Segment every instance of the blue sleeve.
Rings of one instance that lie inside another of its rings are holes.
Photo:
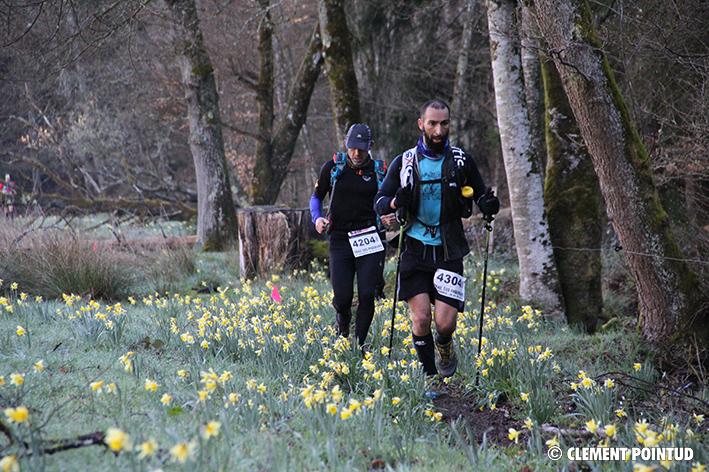
[[[311,219],[314,225],[316,223],[317,219],[323,217],[321,212],[322,204],[321,200],[314,194],[313,194],[310,200],[310,207]]]
[[[390,207],[390,205],[400,185],[400,177],[402,157],[401,156],[397,156],[388,168],[386,176],[377,193],[374,200],[374,210],[380,215],[390,214],[396,211]]]

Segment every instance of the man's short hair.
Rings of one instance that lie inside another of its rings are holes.
[[[448,110],[449,115],[450,117],[450,109],[448,105],[445,101],[438,99],[430,100],[423,104],[420,110],[420,118],[423,119],[424,115],[428,108],[433,108],[439,110]]]

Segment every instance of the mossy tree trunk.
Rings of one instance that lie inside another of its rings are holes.
[[[528,1],[522,1],[519,6],[521,22],[520,23],[521,59],[525,88],[526,102],[530,120],[532,154],[537,160],[536,166],[540,168],[540,174],[544,176],[546,165],[546,149],[544,139],[544,131],[545,111],[542,90],[542,76],[539,52],[539,36],[536,21],[533,15],[533,8]]]
[[[550,45],[550,51],[562,80],[564,88],[593,162],[605,201],[607,211],[620,243],[625,251],[626,260],[636,284],[641,318],[640,326],[645,339],[662,355],[671,357],[684,342],[706,346],[709,339],[709,329],[706,294],[700,293],[697,276],[689,268],[671,230],[668,217],[662,207],[654,181],[649,158],[632,121],[596,35],[593,19],[586,0],[536,0],[535,4],[542,33]]]
[[[583,142],[556,68],[548,57],[543,56],[542,71],[545,90],[547,161],[544,197],[549,228],[566,308],[566,316],[569,324],[581,326],[587,333],[593,333],[603,306],[601,278],[601,257],[603,201],[591,158]]]
[[[258,28],[259,34],[258,52],[259,56],[259,74],[256,86],[256,99],[258,111],[258,126],[254,165],[250,188],[250,203],[259,205],[264,204],[264,193],[266,193],[273,175],[271,162],[274,115],[274,62],[273,39],[273,27],[269,8],[270,0],[258,0],[261,17]]]
[[[349,126],[361,121],[361,116],[358,86],[350,44],[350,34],[345,13],[343,0],[318,0],[318,6],[322,36],[323,52],[325,60],[325,66],[330,86],[331,97],[338,145],[344,141],[346,132]]]
[[[259,38],[260,67],[259,80],[255,87],[259,111],[259,126],[257,134],[257,145],[254,172],[250,187],[250,204],[255,205],[275,205],[282,184],[288,174],[290,162],[301,130],[306,121],[309,104],[316,83],[321,71],[323,62],[321,38],[319,24],[314,28],[309,44],[299,68],[291,84],[287,98],[287,104],[274,130],[274,114],[273,53],[273,35],[267,0],[259,0],[264,18],[261,27]]]
[[[563,313],[563,300],[544,211],[543,190],[543,181],[538,157],[533,155],[532,130],[525,97],[525,86],[522,68],[518,27],[515,21],[516,0],[487,0],[488,22],[498,124],[505,167],[508,183],[513,222],[513,228],[519,263],[520,279],[520,294],[524,299],[544,304],[547,311],[559,315]]]
[[[167,0],[167,4],[176,19],[176,36],[180,55],[179,60],[188,108],[188,117],[190,133],[189,141],[196,171],[198,195],[198,216],[197,243],[205,250],[223,250],[237,240],[237,220],[229,173],[225,154],[219,106],[213,67],[201,33],[200,25],[194,0]]]

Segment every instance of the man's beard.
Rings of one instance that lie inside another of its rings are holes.
[[[438,154],[442,153],[445,149],[445,146],[448,139],[448,133],[442,136],[441,141],[437,143],[433,141],[433,137],[428,135],[429,134],[424,133],[424,141],[427,147],[431,150]]]

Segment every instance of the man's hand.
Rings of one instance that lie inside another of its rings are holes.
[[[323,217],[319,217],[316,221],[315,227],[317,232],[321,234],[323,234],[327,232],[329,225],[329,220]]]
[[[403,207],[408,207],[411,201],[412,197],[412,190],[410,185],[405,186],[407,187],[402,187],[397,190],[395,197],[391,204],[392,209],[397,209]]]
[[[499,199],[494,195],[492,188],[488,188],[485,193],[478,201],[478,205],[483,215],[488,216],[496,215],[499,211],[500,205]]]

